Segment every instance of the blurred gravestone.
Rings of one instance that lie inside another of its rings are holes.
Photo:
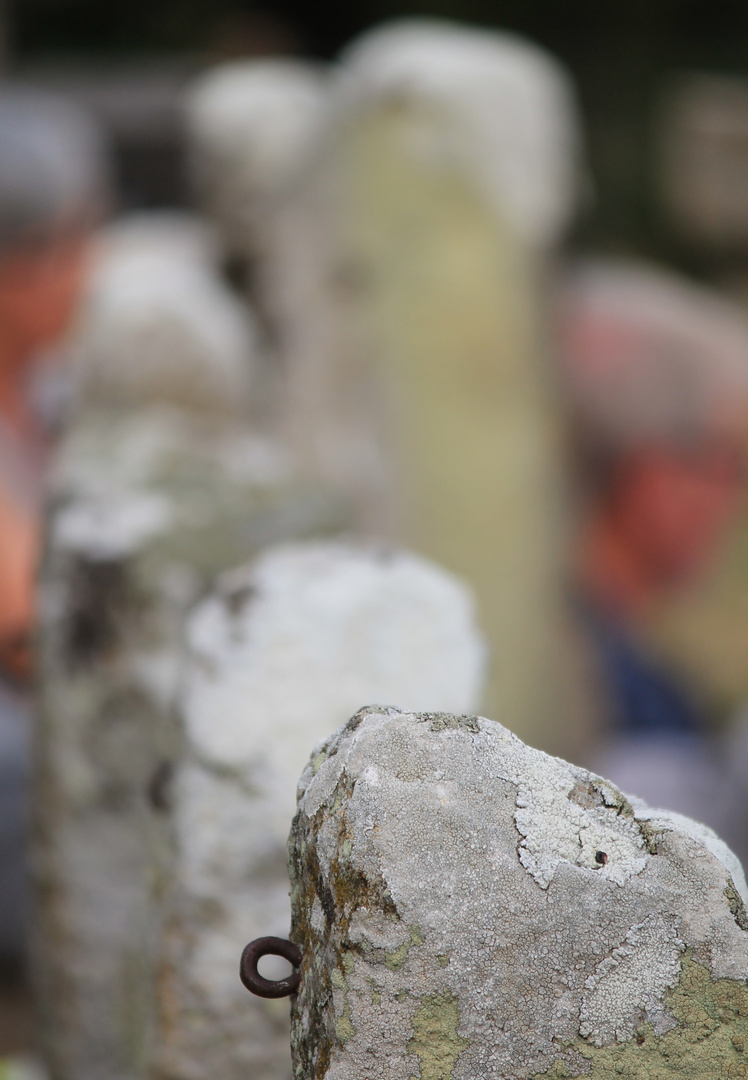
[[[266,364],[260,367],[259,397],[269,419],[274,419],[280,407],[282,360],[277,351],[275,309],[269,277],[278,219],[284,213],[284,198],[290,181],[302,167],[327,106],[328,82],[323,66],[291,59],[262,59],[228,62],[207,71],[189,87],[185,102],[191,183],[201,209],[216,226],[222,242],[228,272],[256,310],[267,338]]]
[[[600,777],[529,748],[499,724],[481,718],[373,707],[362,711],[316,751],[299,784],[299,811],[289,840],[293,917],[291,937],[302,951],[301,989],[292,1006],[292,1045],[296,1080],[361,1080],[365,1077],[434,1080],[648,1077],[701,1079],[746,1075],[748,1026],[748,924],[745,879],[737,859],[712,831],[687,818],[648,808]]]
[[[572,211],[578,189],[577,119],[567,78],[547,54],[517,38],[427,21],[413,21],[373,31],[347,50],[333,85],[329,121],[283,215],[276,256],[281,350],[288,367],[288,430],[310,468],[353,493],[368,530],[394,533],[472,582],[493,657],[490,708],[526,737],[563,746],[580,714],[562,653],[563,476],[557,411],[545,358],[543,283],[548,257]]]
[[[253,565],[225,576],[214,595],[199,607],[190,621],[188,654],[180,706],[185,744],[182,762],[174,773],[172,811],[177,850],[168,893],[165,950],[159,987],[159,1012],[166,1018],[158,1052],[159,1074],[175,1078],[221,1077],[225,1080],[285,1080],[291,1076],[288,1002],[248,998],[236,975],[237,943],[265,934],[288,936],[290,917],[285,846],[295,807],[296,782],[312,746],[364,701],[379,700],[460,709],[470,708],[480,696],[483,647],[473,623],[471,601],[460,584],[438,568],[412,555],[329,542],[290,545],[268,551]]]
[[[43,1044],[51,1075],[60,1080],[127,1080],[146,1075],[156,1027],[158,955],[170,838],[169,799],[171,770],[178,745],[173,709],[183,628],[187,613],[219,571],[243,561],[270,542],[336,531],[346,519],[339,500],[298,480],[290,460],[273,444],[252,435],[245,418],[251,394],[252,336],[246,312],[205,269],[200,244],[188,258],[184,244],[134,244],[132,234],[122,249],[115,245],[100,266],[80,332],[78,406],[51,478],[45,554],[39,592],[40,715],[37,752],[34,860],[36,896],[35,962]]]

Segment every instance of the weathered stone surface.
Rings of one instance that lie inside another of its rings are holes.
[[[288,844],[292,875],[293,938],[304,952],[301,990],[294,1004],[292,1045],[296,1080],[355,1080],[385,1076],[390,1080],[443,1080],[572,1078],[654,1080],[743,1076],[748,1070],[748,927],[746,885],[740,864],[713,832],[689,819],[648,808],[599,777],[527,747],[501,725],[481,718],[372,708],[362,710],[315,752],[299,783],[299,809]]]
[[[568,685],[561,589],[563,556],[561,422],[550,388],[543,342],[545,258],[572,210],[578,161],[573,103],[565,75],[544,52],[516,38],[425,19],[374,29],[345,52],[333,84],[330,117],[310,165],[298,180],[277,243],[278,327],[288,374],[287,428],[310,468],[353,493],[367,529],[386,531],[465,578],[474,587],[493,659],[488,708],[522,734],[560,747],[582,712]]]
[[[171,773],[180,744],[173,710],[183,630],[188,610],[211,585],[217,572],[240,563],[273,541],[335,532],[347,520],[338,500],[301,482],[277,448],[223,422],[219,433],[212,421],[155,408],[127,416],[101,412],[80,419],[65,441],[54,478],[39,596],[40,698],[36,807],[37,968],[47,1054],[54,1080],[110,1080],[145,1076],[157,1018],[156,980],[163,894],[169,883]]]
[[[162,901],[168,885],[171,853],[170,781],[181,743],[173,709],[184,626],[188,611],[213,583],[215,575],[280,540],[334,533],[349,523],[340,498],[300,480],[293,462],[275,443],[253,435],[246,423],[255,345],[249,316],[216,276],[208,246],[190,231],[127,231],[111,243],[97,269],[93,292],[79,331],[79,404],[51,477],[45,554],[39,593],[40,714],[36,777],[35,870],[37,911],[36,963],[46,1056],[54,1080],[127,1080],[148,1075],[157,1027],[157,983]]]
[[[484,653],[467,592],[451,576],[416,556],[333,542],[281,546],[262,555],[251,567],[226,575],[214,596],[201,605],[190,620],[189,645],[180,709],[186,750],[173,782],[173,818],[177,848],[167,909],[167,937],[158,998],[165,1021],[159,1054],[161,1074],[174,1078],[221,1077],[225,1080],[282,1080],[290,1076],[288,1002],[250,999],[236,976],[237,945],[266,933],[287,937],[290,917],[285,849],[289,825],[294,815],[296,783],[311,747],[364,701],[387,700],[413,707],[469,708],[480,696]]]

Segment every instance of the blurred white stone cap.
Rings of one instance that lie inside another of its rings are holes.
[[[474,29],[434,19],[396,21],[366,34],[344,52],[336,90],[336,106],[353,120],[371,107],[384,103],[429,103],[452,122],[450,129],[439,128],[441,141],[449,129],[452,156],[474,173],[503,219],[508,219],[531,244],[542,247],[556,242],[577,206],[580,186],[580,127],[571,81],[561,65],[543,49],[510,34]]]
[[[193,180],[204,207],[225,231],[229,247],[243,247],[251,254],[255,233],[267,203],[283,188],[302,162],[324,114],[328,95],[328,82],[323,67],[290,59],[265,59],[227,63],[206,72],[192,85],[186,100],[186,117]]]
[[[258,350],[257,331],[249,310],[221,280],[215,268],[217,254],[211,234],[199,222],[155,213],[122,220],[105,232],[93,267],[89,290],[72,342],[80,403],[132,408],[159,403],[170,404],[207,414],[242,415],[248,408],[252,377]]]

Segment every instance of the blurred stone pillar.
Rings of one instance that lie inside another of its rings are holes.
[[[458,581],[423,559],[403,553],[332,542],[286,545],[265,552],[254,564],[226,575],[191,618],[179,713],[185,745],[173,777],[170,813],[177,846],[166,902],[166,935],[158,990],[161,1024],[156,1073],[177,1080],[220,1077],[224,1080],[291,1080],[288,1001],[249,998],[237,977],[237,943],[268,934],[287,938],[290,922],[285,844],[295,809],[296,782],[313,746],[365,701],[382,700],[469,711],[480,697],[484,650],[474,623],[471,598]]]
[[[34,955],[44,1055],[53,1080],[128,1080],[148,1076],[158,1018],[158,959],[172,847],[171,779],[181,743],[173,706],[186,613],[222,570],[245,560],[270,542],[334,531],[347,520],[338,500],[299,480],[289,459],[275,445],[252,435],[245,418],[251,391],[252,339],[243,311],[203,267],[187,258],[183,247],[127,245],[113,247],[100,268],[80,334],[79,403],[52,476],[47,514],[46,547],[39,590],[39,660],[40,710],[37,746],[33,867],[36,895]]]
[[[259,392],[269,419],[275,419],[282,403],[283,357],[278,338],[277,316],[271,267],[279,218],[284,212],[286,190],[292,178],[302,169],[328,105],[329,79],[324,66],[290,58],[262,59],[227,62],[205,72],[189,87],[184,104],[190,174],[197,205],[215,226],[222,244],[227,272],[257,313],[266,339],[265,364],[260,367]]]
[[[567,77],[543,51],[516,38],[416,20],[372,32],[345,52],[332,94],[331,120],[281,222],[278,279],[286,306],[281,325],[289,382],[287,429],[309,466],[353,493],[368,530],[394,533],[470,581],[478,596],[479,616],[490,643],[492,674],[487,708],[526,738],[569,750],[583,727],[577,680],[565,651],[569,636],[563,609],[565,474],[558,409],[547,354],[544,283],[550,256],[576,201],[579,165],[577,121]]]

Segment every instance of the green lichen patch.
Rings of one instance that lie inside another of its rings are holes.
[[[337,1039],[342,1046],[348,1041],[355,1036],[355,1029],[352,1023],[351,1018],[350,1005],[346,1003],[342,1016],[338,1017],[335,1024],[335,1028]]]
[[[748,913],[745,905],[740,895],[731,883],[726,886],[724,891],[731,913],[737,924],[742,930],[748,930]]]
[[[469,715],[455,715],[444,713],[424,713],[419,715],[420,720],[428,722],[431,731],[436,733],[448,729],[463,729],[475,734],[479,733],[480,729],[478,717]]]
[[[665,999],[665,1006],[676,1022],[676,1026],[663,1035],[656,1035],[650,1024],[643,1024],[633,1039],[625,1043],[597,1048],[579,1039],[570,1048],[584,1059],[577,1070],[566,1062],[557,1061],[550,1070],[535,1076],[532,1080],[561,1080],[583,1076],[588,1080],[717,1080],[721,1078],[748,1078],[748,1054],[744,1051],[748,1037],[748,985],[742,981],[727,979],[713,980],[707,969],[686,955],[678,983]]]
[[[460,1055],[469,1045],[468,1041],[458,1034],[459,1017],[458,1000],[450,991],[424,997],[412,1020],[413,1036],[408,1043],[407,1052],[417,1057],[420,1063],[420,1080],[451,1080],[454,1068]]]
[[[393,971],[399,971],[404,965],[407,960],[410,949],[415,946],[422,944],[424,939],[422,934],[418,926],[413,925],[408,927],[410,936],[408,940],[401,945],[398,949],[392,952],[385,953],[385,963],[388,968]]]

